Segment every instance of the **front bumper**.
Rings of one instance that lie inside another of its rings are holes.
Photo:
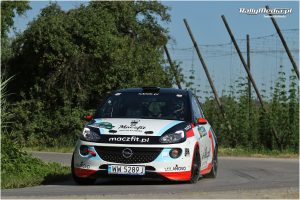
[[[185,181],[190,180],[191,172],[192,157],[194,149],[194,143],[191,139],[187,139],[185,142],[177,144],[159,145],[153,145],[109,144],[88,142],[79,140],[77,143],[74,153],[74,174],[78,177],[100,178],[101,177],[125,177],[127,176],[140,178],[144,177],[157,178],[164,178],[170,180]],[[138,175],[113,175],[108,173],[108,165],[113,165],[115,164],[126,165],[145,166],[145,175],[142,176]],[[124,158],[121,151],[126,148],[132,149],[133,153],[132,158]],[[174,148],[182,149],[181,154],[178,158],[172,158],[169,153]],[[80,147],[84,145],[88,147],[88,154],[83,156],[80,152]]]

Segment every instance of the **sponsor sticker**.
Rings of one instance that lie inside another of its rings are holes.
[[[201,166],[207,166],[207,160],[203,161],[205,162],[201,162]]]
[[[107,122],[102,122],[98,123],[94,123],[89,126],[92,126],[98,128],[102,128],[111,129],[115,127],[111,124],[113,123]]]
[[[188,125],[183,129],[186,131],[187,131],[193,127],[189,124],[190,125]]]
[[[185,157],[189,157],[190,155],[190,153],[189,148],[185,148]]]
[[[201,125],[198,129],[199,132],[201,137],[203,137],[207,135],[207,133],[206,129],[202,126]]]
[[[120,142],[133,143],[131,142],[138,143],[149,143],[150,139],[149,137],[145,137],[133,136],[116,136],[114,137],[110,137],[108,140],[108,142]]]
[[[108,122],[102,122],[100,123],[99,124],[100,129],[101,128],[112,129],[114,126],[113,127],[112,123]]]
[[[182,166],[178,166],[177,164],[173,167],[166,167],[164,168],[166,172],[179,171],[185,171],[186,169],[186,167],[184,166],[180,167]]]
[[[210,148],[209,150],[206,146],[202,155],[201,159],[203,159],[203,160],[209,157],[210,155],[210,151],[211,153]]]
[[[77,166],[81,167],[79,168],[90,169],[90,165],[87,164],[83,162],[82,162]]]
[[[141,121],[139,120],[132,120],[130,124],[131,125],[121,125],[118,127],[119,131],[130,131],[141,132],[145,129],[147,128],[144,126],[140,126],[137,124]]]

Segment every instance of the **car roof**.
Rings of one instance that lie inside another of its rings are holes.
[[[116,93],[120,92],[121,93],[133,93],[150,92],[155,92],[171,94],[179,94],[186,95],[188,94],[188,90],[178,89],[172,88],[168,88],[150,87],[145,87],[141,88],[131,88],[121,89],[114,92]]]

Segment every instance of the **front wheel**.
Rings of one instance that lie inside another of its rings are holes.
[[[71,164],[71,171],[73,179],[77,184],[82,185],[90,185],[94,184],[96,180],[94,179],[88,178],[84,178],[76,176],[74,168],[74,155],[73,153]]]
[[[200,176],[200,171],[199,173],[200,167],[200,156],[198,148],[197,148],[194,150],[193,161],[191,169],[191,178],[189,182],[193,184],[198,182],[198,180]]]
[[[206,174],[205,177],[210,178],[216,178],[217,174],[218,165],[218,161],[217,148],[214,150],[214,153],[212,161],[212,168],[210,172],[211,173]]]

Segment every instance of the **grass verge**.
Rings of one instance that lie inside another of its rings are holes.
[[[271,150],[273,151],[267,150],[255,150],[251,149],[235,148],[224,148],[220,147],[218,150],[218,155],[220,156],[224,156],[243,157],[249,157],[268,158],[299,158],[299,153],[295,153],[289,150],[280,151],[276,150]]]
[[[33,162],[30,166],[26,164],[25,163],[24,168],[25,169],[20,172],[7,172],[5,171],[1,172],[1,189],[18,188],[33,186],[37,185],[46,184],[53,182],[65,180],[71,176],[70,173],[70,169],[69,167],[61,166],[60,164],[56,163],[45,163],[38,159],[34,158]]]
[[[70,176],[70,168],[62,165],[58,163],[45,163],[41,160],[33,157],[25,152],[21,150],[19,145],[6,137],[2,136],[1,141],[1,189],[18,188],[37,185],[44,184],[57,181],[64,180]]]

